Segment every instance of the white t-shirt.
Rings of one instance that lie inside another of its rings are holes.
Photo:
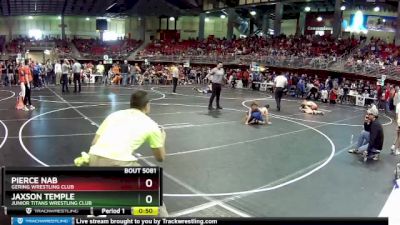
[[[286,77],[282,75],[280,75],[276,77],[274,81],[276,87],[283,88],[287,85],[288,82]]]
[[[321,98],[323,99],[327,99],[328,97],[328,91],[326,90],[322,90],[321,93]]]
[[[397,121],[397,124],[400,128],[400,104],[399,102],[396,106]]]
[[[397,94],[396,92],[393,98],[393,104],[397,106],[398,103],[400,103],[400,91],[397,91]]]
[[[61,63],[60,65],[60,63],[56,63],[55,66],[55,73],[62,73]]]

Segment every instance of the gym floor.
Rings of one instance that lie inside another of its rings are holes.
[[[209,112],[207,108],[209,95],[198,93],[189,86],[178,86],[177,94],[172,94],[170,86],[139,87],[148,91],[152,99],[152,111],[150,116],[167,131],[167,157],[164,163],[156,163],[147,145],[134,152],[141,158],[141,165],[161,165],[164,169],[164,200],[171,216],[285,217],[373,217],[378,216],[392,189],[394,165],[398,159],[390,154],[389,148],[392,143],[395,129],[392,119],[382,113],[379,119],[384,126],[385,134],[385,146],[380,161],[363,162],[359,156],[348,154],[347,150],[353,147],[362,126],[365,108],[345,105],[320,104],[321,109],[325,112],[324,116],[302,114],[298,109],[301,100],[289,98],[283,99],[281,112],[276,112],[274,98],[269,93],[240,89],[223,88],[221,103],[223,110]],[[0,166],[69,166],[82,151],[87,151],[99,124],[112,112],[128,108],[130,95],[136,88],[93,86],[83,86],[81,94],[62,94],[59,86],[33,91],[32,102],[37,109],[29,112],[15,111],[16,95],[19,91],[18,87],[0,89]],[[262,104],[271,104],[272,124],[268,126],[247,126],[242,123],[246,105],[255,99]]]

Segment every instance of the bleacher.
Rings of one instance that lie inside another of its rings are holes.
[[[14,55],[20,53],[24,53],[28,50],[47,50],[45,49],[51,50],[55,49],[56,51],[64,53],[68,53],[71,51],[68,45],[68,41],[64,41],[58,38],[46,37],[45,38],[41,40],[37,40],[33,38],[25,37],[19,37],[12,40],[8,43],[6,45],[6,50],[8,54]]]
[[[81,52],[84,57],[88,57],[101,58],[105,55],[110,55],[108,56],[114,59],[122,59],[128,57],[130,53],[134,52],[141,44],[141,41],[130,39],[122,39],[114,41],[101,41],[98,39],[81,39],[77,38],[72,41],[74,45],[75,45],[79,52]]]

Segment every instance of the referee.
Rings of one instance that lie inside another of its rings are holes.
[[[288,83],[288,82],[287,78],[283,75],[279,75],[274,79],[275,91],[275,98],[277,107],[277,111],[280,111],[281,107],[280,102],[281,104],[281,99],[283,95],[283,91],[287,85]]]
[[[179,74],[179,69],[176,64],[173,64],[170,69],[172,75],[173,83],[173,93],[176,93],[176,89],[178,84]]]
[[[209,74],[205,77],[209,80],[211,76],[212,86],[212,94],[209,101],[209,105],[208,108],[209,110],[213,110],[214,108],[212,107],[214,99],[215,97],[216,99],[216,103],[217,109],[222,109],[222,107],[220,105],[220,97],[223,81],[224,83],[225,75],[225,71],[224,71],[222,62],[218,62],[217,66],[211,70]]]

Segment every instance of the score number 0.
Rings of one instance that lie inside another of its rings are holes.
[[[147,188],[151,188],[153,186],[153,182],[152,179],[148,179],[145,181],[145,185]],[[145,200],[147,204],[151,204],[152,202],[152,197],[151,195],[147,195],[145,198]]]

